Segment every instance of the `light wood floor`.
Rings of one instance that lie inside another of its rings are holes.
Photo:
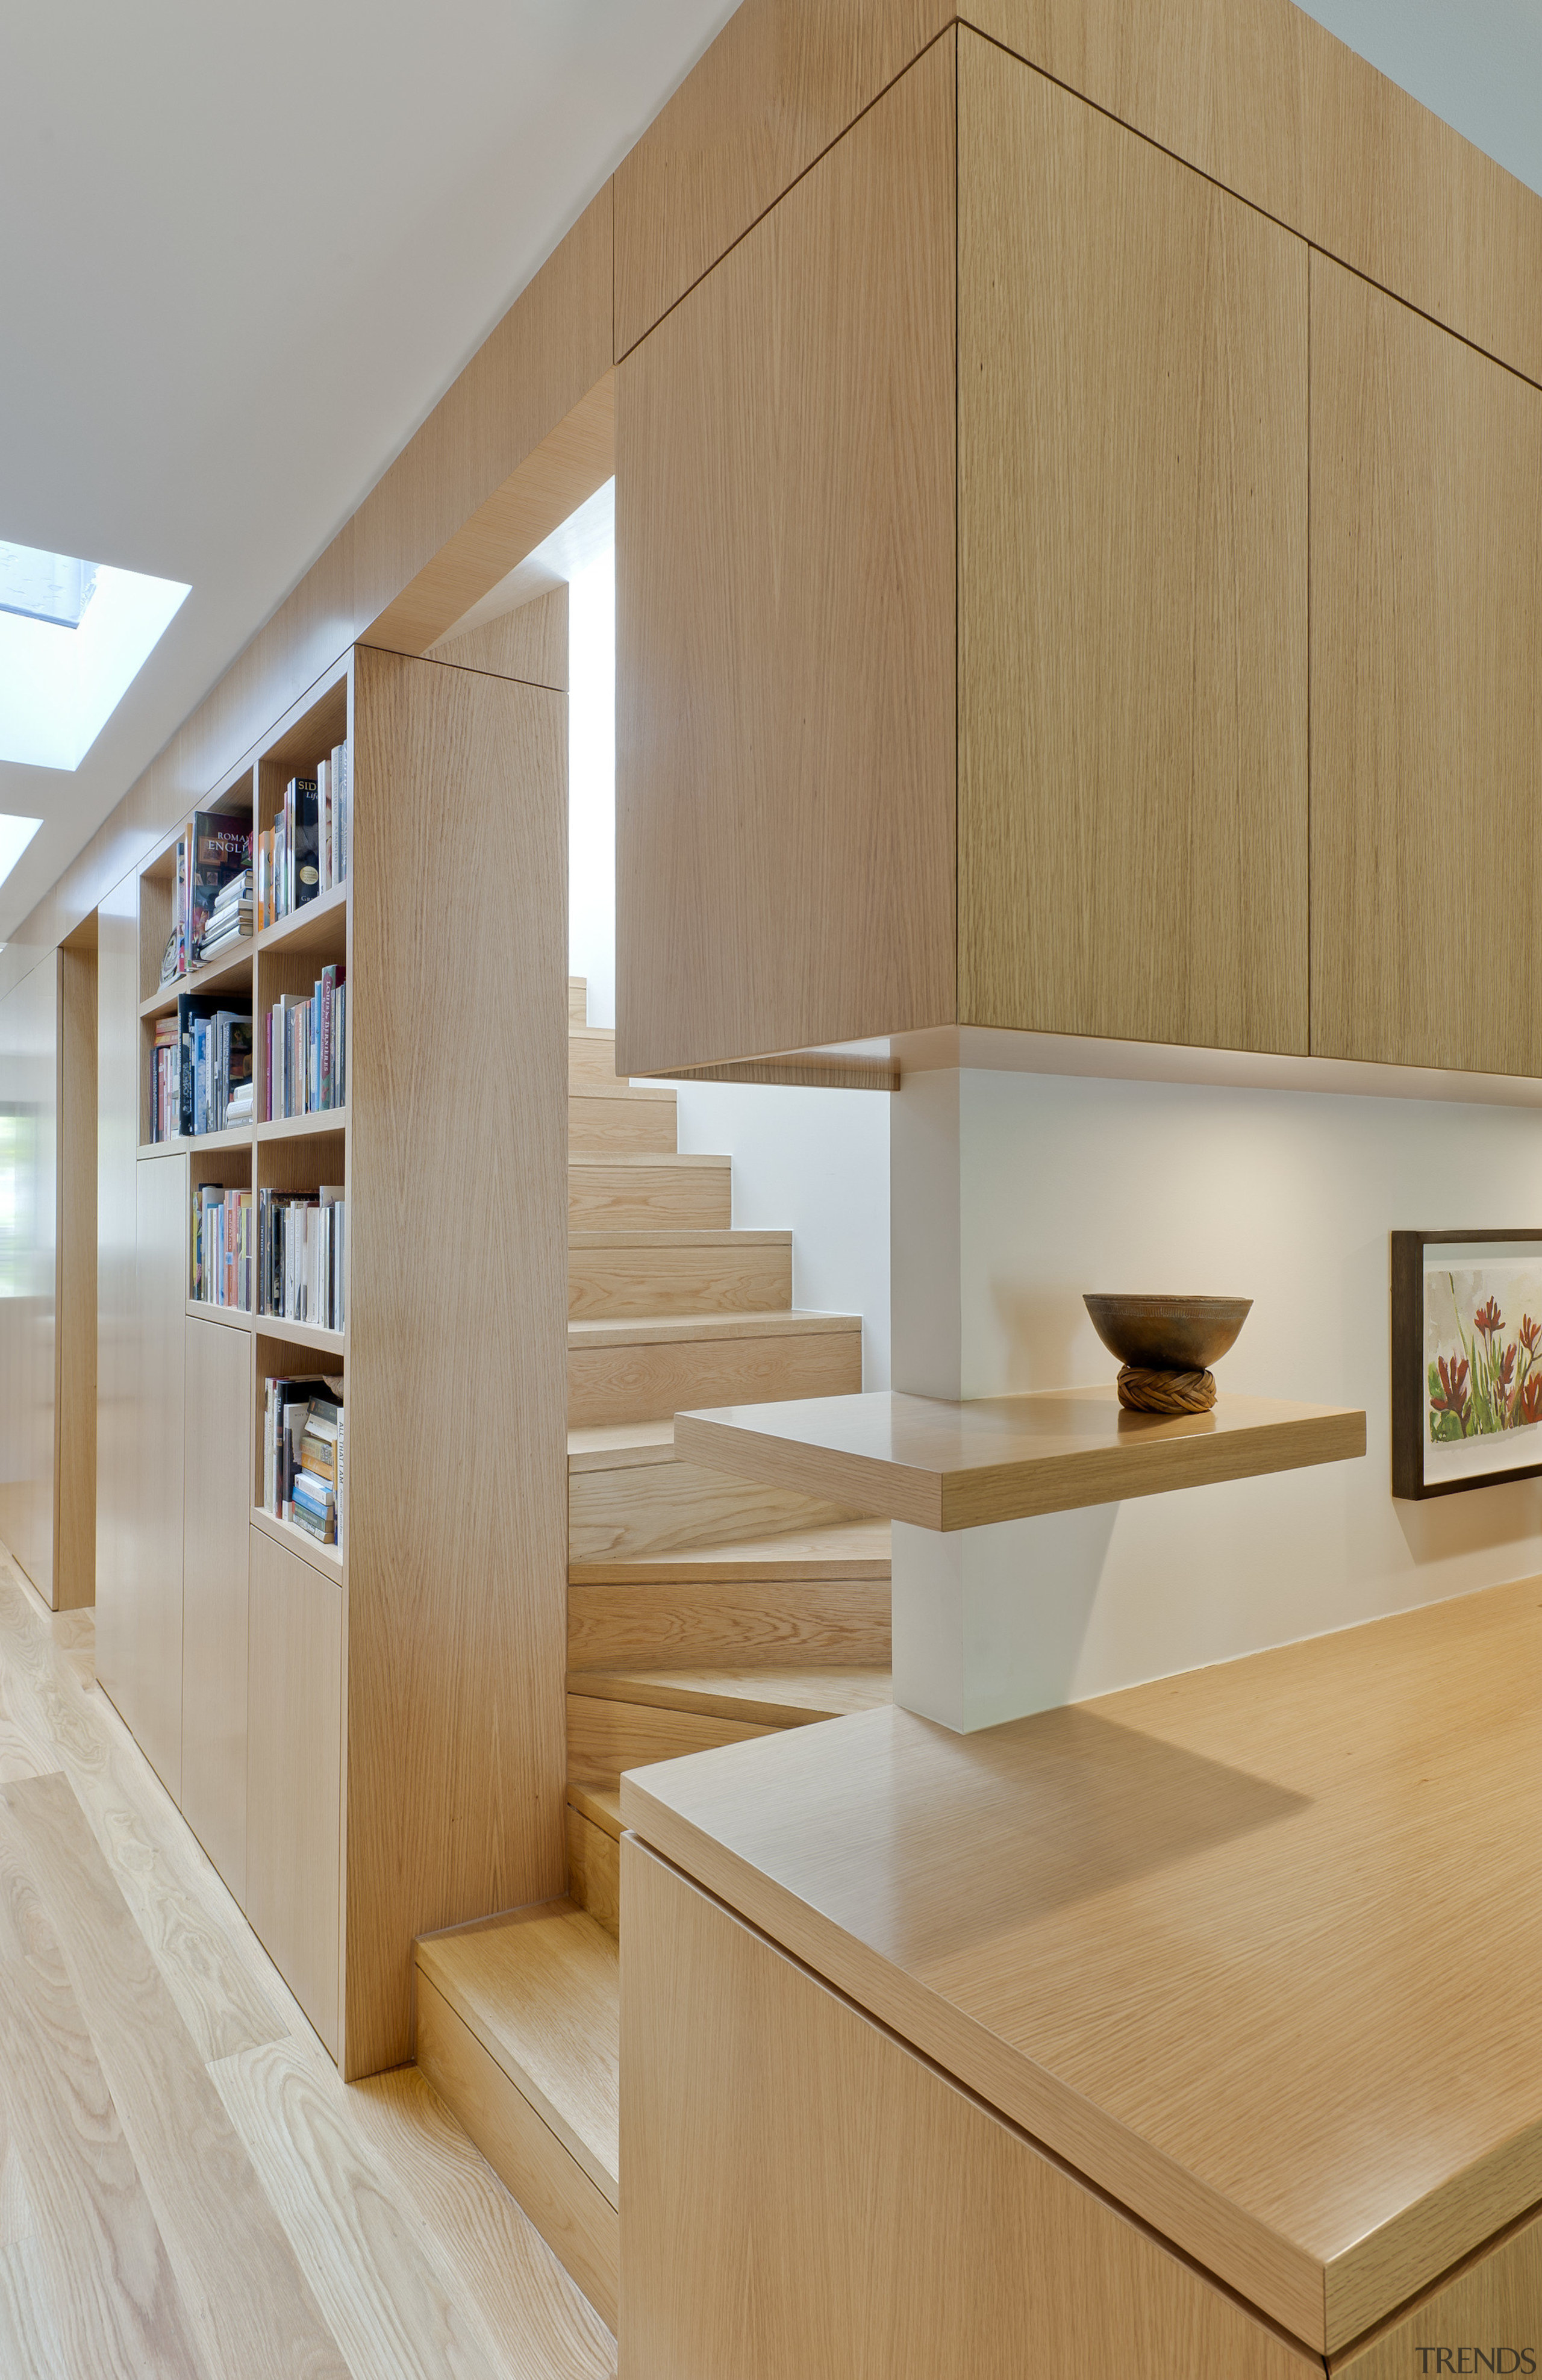
[[[91,1612],[50,1616],[0,1547],[0,2375],[12,2380],[610,2380],[614,2343],[430,2086],[410,2068],[346,2089],[252,1933],[92,1679]]]

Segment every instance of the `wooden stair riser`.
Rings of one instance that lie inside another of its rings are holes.
[[[620,1920],[619,1840],[569,1803],[566,1814],[570,1875],[569,1896],[619,1939]]]
[[[619,2215],[587,2173],[474,2034],[419,1969],[417,1974],[417,2065],[458,2120],[584,2295],[613,2331],[618,2326]]]
[[[755,1582],[729,1584],[710,1580],[641,1585],[597,1584],[570,1585],[568,1593],[569,1668],[710,1666],[887,1666],[891,1660],[890,1582]]]
[[[673,1461],[569,1471],[569,1562],[626,1560],[740,1537],[749,1539],[833,1525],[853,1517],[844,1508],[818,1501],[794,1491],[735,1481],[727,1474]]]
[[[764,1726],[694,1712],[569,1694],[567,1697],[568,1776],[579,1783],[614,1788],[624,1770],[778,1731]]]
[[[702,1240],[693,1244],[622,1246],[586,1246],[580,1237],[568,1250],[569,1318],[622,1318],[717,1312],[786,1312],[792,1305],[792,1251],[790,1236],[781,1245],[747,1238],[744,1242]]]
[[[615,1088],[626,1080],[615,1074],[615,1035],[612,1028],[584,1027],[569,1031],[569,1077],[572,1087]]]
[[[676,1153],[676,1111],[673,1094],[646,1094],[619,1089],[609,1093],[575,1091],[568,1099],[568,1143],[570,1154]]]
[[[621,1158],[569,1165],[569,1230],[722,1230],[731,1227],[732,1178],[730,1162],[658,1165]]]
[[[820,1330],[805,1334],[738,1335],[719,1341],[669,1340],[616,1346],[570,1348],[568,1357],[568,1427],[580,1427],[665,1418],[677,1411],[856,1393],[862,1388],[861,1330],[859,1326],[847,1330]]]

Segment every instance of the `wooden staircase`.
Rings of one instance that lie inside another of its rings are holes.
[[[619,2227],[619,1776],[627,1768],[870,1707],[890,1698],[890,1529],[795,1493],[735,1481],[674,1459],[673,1414],[680,1408],[856,1391],[861,1388],[861,1318],[793,1310],[791,1232],[731,1229],[731,1160],[677,1154],[674,1092],[616,1080],[613,1034],[588,1026],[582,980],[570,983],[568,1898],[425,1938],[417,1945],[418,2060],[604,2319],[615,2327]]]

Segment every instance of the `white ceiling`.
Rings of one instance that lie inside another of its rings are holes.
[[[275,0],[253,10],[186,0],[25,7],[0,10],[0,538],[190,584],[192,591],[138,680],[76,773],[0,763],[0,810],[43,818],[43,828],[0,894],[2,941],[346,520],[725,19],[733,0],[455,0],[437,7]]]

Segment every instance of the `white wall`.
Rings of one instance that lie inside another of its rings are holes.
[[[793,1087],[684,1083],[678,1085],[678,1146],[682,1153],[727,1153],[734,1158],[734,1223],[738,1228],[793,1229],[794,1237],[794,1302],[798,1307],[862,1314],[865,1387],[885,1389],[890,1382],[889,1269],[890,1094]]]
[[[1305,12],[1532,188],[1542,191],[1542,117],[1536,100],[1542,84],[1542,12],[1533,0],[1304,0]]]
[[[1390,1499],[1389,1236],[1390,1229],[1542,1226],[1542,1116],[1535,1111],[974,1072],[958,1076],[957,1304],[965,1394],[986,1394],[1111,1380],[1117,1366],[1095,1337],[1081,1301],[1083,1290],[1243,1293],[1256,1304],[1234,1350],[1217,1368],[1218,1388],[1366,1408],[1368,1451],[1365,1460],[1120,1505],[1070,1680],[1070,1698],[1208,1663],[1542,1571],[1542,1483],[1528,1481],[1411,1505]],[[913,1132],[912,1088],[938,1108],[940,1078],[912,1077],[895,1103],[896,1154]],[[924,1261],[913,1226],[897,1211],[896,1243],[911,1229],[906,1264]],[[947,1264],[945,1220],[937,1257]]]

